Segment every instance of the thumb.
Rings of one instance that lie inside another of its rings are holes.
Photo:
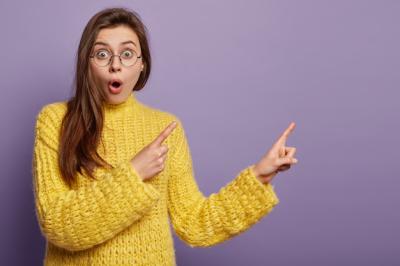
[[[295,158],[289,157],[285,157],[283,158],[279,158],[277,159],[278,163],[278,165],[289,164],[294,164],[298,162],[299,161]]]

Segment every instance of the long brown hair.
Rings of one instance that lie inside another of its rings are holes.
[[[114,7],[104,9],[94,15],[88,22],[83,31],[76,56],[76,70],[74,80],[75,95],[67,101],[67,110],[62,122],[60,135],[59,158],[58,162],[62,178],[71,187],[76,181],[76,174],[85,171],[89,178],[96,179],[93,173],[96,166],[111,168],[113,167],[97,153],[97,148],[101,138],[101,133],[103,129],[103,123],[104,113],[103,106],[106,96],[104,91],[97,88],[94,84],[89,66],[89,57],[92,51],[94,43],[100,30],[104,28],[112,28],[121,25],[127,25],[136,33],[140,42],[142,58],[144,67],[137,82],[132,90],[137,91],[141,90],[145,85],[149,77],[151,68],[151,59],[149,46],[147,38],[147,29],[142,22],[140,17],[135,11],[125,8]]]

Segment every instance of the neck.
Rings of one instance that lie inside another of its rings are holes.
[[[119,113],[128,109],[136,102],[136,97],[134,92],[132,92],[125,101],[122,102],[117,104],[113,104],[106,102],[103,104],[105,113]]]

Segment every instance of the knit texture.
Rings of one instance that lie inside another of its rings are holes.
[[[77,185],[70,189],[62,180],[57,161],[61,121],[67,110],[66,102],[55,102],[43,106],[36,118],[32,168],[36,215],[41,231],[46,240],[46,249],[44,265],[167,265],[176,265],[172,229],[176,231],[177,236],[191,247],[208,247],[225,241],[244,231],[257,222],[279,203],[272,184],[264,184],[256,178],[251,165],[240,171],[237,176],[218,191],[206,197],[199,189],[195,180],[189,146],[181,120],[174,114],[145,105],[138,100],[134,91],[125,102],[116,105],[105,104],[104,128],[101,135],[102,141],[97,150],[102,157],[113,166],[114,169],[96,168],[94,173],[98,180],[90,179],[83,174],[77,174]],[[176,128],[164,142],[169,148],[164,170],[149,180],[143,181],[130,162],[134,155],[155,139],[164,128],[172,121],[178,121]]]

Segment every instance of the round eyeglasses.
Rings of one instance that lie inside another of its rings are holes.
[[[123,51],[120,55],[113,55],[107,50],[98,50],[95,54],[90,56],[94,61],[96,65],[101,66],[99,67],[104,67],[110,64],[114,56],[118,56],[120,60],[121,64],[127,67],[133,66],[141,56],[138,56],[133,50],[129,49]]]

